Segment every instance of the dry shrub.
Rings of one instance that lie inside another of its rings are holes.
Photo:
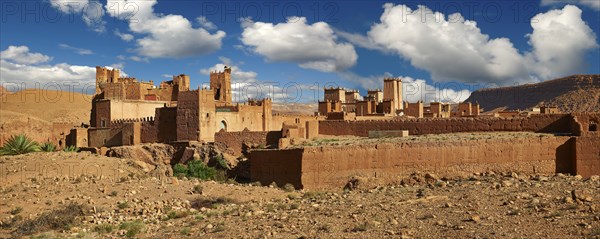
[[[84,216],[87,210],[83,205],[79,204],[70,204],[62,208],[56,209],[52,211],[44,213],[37,217],[38,218],[23,221],[15,230],[13,233],[17,238],[22,236],[34,234],[51,230],[66,230],[70,229],[73,225],[77,223],[76,218],[79,216]]]

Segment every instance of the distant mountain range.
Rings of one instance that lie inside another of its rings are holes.
[[[528,84],[511,87],[491,88],[474,91],[466,101],[474,102],[478,102],[484,111],[510,110],[524,110],[546,105],[547,106],[556,106],[563,112],[577,112],[600,111],[600,74],[593,75],[575,75],[533,84]]]

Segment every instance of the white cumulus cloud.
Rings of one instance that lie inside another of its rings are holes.
[[[85,23],[88,26],[94,31],[100,33],[104,32],[106,29],[106,23],[103,19],[104,14],[104,10],[102,6],[99,1],[81,0],[50,0],[51,6],[66,14],[82,14],[82,19]]]
[[[595,34],[589,26],[582,20],[581,15],[582,11],[578,7],[571,5],[567,5],[563,9],[551,10],[545,13],[541,13],[533,17],[531,24],[533,31],[529,36],[529,42],[533,47],[533,51],[527,54],[528,65],[531,67],[536,76],[542,79],[550,79],[567,75],[583,72],[588,66],[584,57],[586,52],[598,47]]]
[[[544,6],[548,6],[564,4],[572,4],[590,7],[591,8],[600,11],[600,1],[596,0],[541,0],[541,5]]]
[[[170,14],[166,15],[160,14],[154,12],[154,6],[158,2],[155,0],[108,0],[106,6],[106,11],[112,16],[129,22],[129,28],[132,32],[145,35],[146,36],[136,40],[137,45],[136,52],[143,56],[154,58],[180,58],[207,54],[219,49],[226,34],[224,31],[218,31],[212,34],[208,32],[205,28],[194,28],[189,20],[180,15],[174,15]]]
[[[384,5],[384,11],[380,18],[380,22],[373,25],[366,36],[342,32],[337,33],[355,44],[365,48],[394,53],[409,61],[413,66],[429,71],[433,80],[438,82],[453,81],[472,83],[479,82],[492,82],[503,85],[544,80],[581,72],[586,52],[597,47],[595,34],[581,18],[581,11],[577,6],[568,5],[561,9],[539,14],[532,19],[533,32],[528,35],[532,51],[520,54],[508,38],[491,38],[482,32],[475,21],[466,20],[458,13],[447,15],[433,11],[423,5],[414,10],[405,5],[394,5],[389,3]]]
[[[20,64],[34,64],[43,63],[51,60],[52,57],[38,53],[34,53],[30,52],[28,46],[10,46],[5,50],[0,53],[0,58],[4,61],[9,61]]]
[[[413,66],[427,70],[431,73],[433,79],[441,81],[456,80],[467,82],[490,81],[508,81],[527,76],[527,72],[523,59],[508,38],[498,38],[492,39],[478,28],[476,22],[466,20],[458,13],[446,16],[438,12],[433,12],[425,6],[421,6],[413,10],[404,5],[384,4],[384,12],[380,18],[381,22],[373,25],[367,36],[371,41],[389,51],[394,52],[409,60]]]
[[[0,63],[0,81],[3,86],[15,86],[18,91],[24,88],[42,88],[51,87],[48,89],[55,89],[59,86],[61,90],[83,89],[87,92],[93,92],[95,85],[95,67],[76,65],[65,63],[50,64],[46,63],[53,58],[43,54],[34,52],[30,52],[28,46],[9,46],[7,49],[1,52]]]
[[[311,25],[307,23],[306,18],[302,17],[296,18],[289,18],[287,22],[275,24],[262,22],[243,21],[242,27],[244,28],[241,39],[244,45],[248,46],[252,51],[265,57],[270,61],[281,61],[297,63],[300,67],[319,70],[325,72],[341,71],[346,69],[355,65],[358,57],[354,48],[350,43],[340,43],[331,27],[326,22],[317,22]]]
[[[121,33],[120,30],[116,29],[114,32],[114,34],[120,38],[124,41],[128,42],[134,39],[134,36],[132,34],[126,33]]]

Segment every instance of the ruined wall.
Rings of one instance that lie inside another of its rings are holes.
[[[88,129],[86,128],[73,128],[72,130],[71,128],[69,135],[69,139],[67,143],[67,145],[71,145],[79,148],[84,147],[89,147],[88,142]]]
[[[251,181],[256,181],[261,182],[262,185],[268,185],[274,182],[278,185],[283,186],[288,183],[292,184],[297,189],[303,188],[302,175],[302,159],[303,149],[288,149],[284,150],[255,150],[251,151],[250,164],[250,169]]]
[[[104,146],[109,147],[114,146],[118,146],[122,145],[122,127],[115,127],[113,128],[92,128],[88,129],[88,133],[89,147],[93,147],[96,148]]]
[[[575,170],[577,174],[587,177],[594,175],[600,175],[600,132],[591,132],[583,136],[575,138]]]
[[[571,123],[570,116],[566,115],[536,115],[526,118],[515,118],[511,119],[495,118],[433,118],[411,119],[377,120],[351,121],[319,121],[319,133],[325,135],[353,135],[357,136],[368,137],[368,131],[380,130],[409,130],[410,135],[435,134],[461,132],[509,131],[555,132],[571,133]]]
[[[557,169],[556,161],[564,161],[570,159],[569,155],[557,153],[557,149],[571,138],[567,136],[547,136],[512,139],[491,139],[475,141],[468,140],[460,141],[414,142],[390,143],[366,145],[313,147],[301,149],[266,150],[253,150],[250,155],[252,180],[268,184],[274,181],[279,185],[286,183],[292,183],[298,188],[314,189],[329,188],[342,188],[351,176],[360,176],[376,178],[384,183],[397,182],[398,178],[417,171],[426,172],[433,172],[441,176],[454,176],[487,171],[506,172],[510,171],[530,173],[554,173]],[[286,174],[278,171],[285,170]]]
[[[245,150],[244,145],[261,145],[266,146],[271,145],[276,146],[278,143],[278,141],[281,137],[281,131],[260,131],[256,132],[246,131],[240,132],[217,132],[215,135],[215,144],[219,149],[232,155],[238,156],[242,154]]]
[[[577,129],[573,129],[578,131],[582,134],[586,134],[588,132],[600,132],[600,113],[574,113],[570,115],[572,115],[579,125],[580,126],[575,126],[573,127],[578,127]]]

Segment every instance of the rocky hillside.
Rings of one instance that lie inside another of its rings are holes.
[[[471,94],[467,101],[474,102],[478,102],[485,111],[490,111],[498,108],[515,109],[519,109],[523,110],[538,106],[547,105],[553,105],[558,107],[562,112],[573,112],[596,111],[600,111],[600,75],[575,75],[534,84],[528,84],[511,87],[493,88],[477,90]]]

